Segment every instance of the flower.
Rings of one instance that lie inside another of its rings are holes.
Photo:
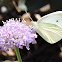
[[[25,47],[29,50],[30,49],[29,46],[30,43],[35,44],[36,44],[36,42],[35,38],[37,38],[37,36],[35,32],[35,30],[31,29],[30,26],[27,26],[25,21],[19,22],[21,21],[15,20],[15,21],[11,19],[10,20],[6,22],[2,22],[5,24],[2,26],[0,26],[0,49],[5,50],[7,50],[8,51],[11,46],[12,49],[15,48],[16,45],[17,47],[23,49],[23,46],[27,46]]]

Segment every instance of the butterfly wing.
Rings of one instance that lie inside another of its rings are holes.
[[[44,16],[39,20],[38,21],[38,22],[42,22],[55,24],[61,26],[62,26],[62,11],[59,11],[55,12],[48,14]]]
[[[54,24],[41,22],[32,22],[33,27],[40,36],[49,43],[52,44],[56,43],[57,42],[62,39],[62,28]]]

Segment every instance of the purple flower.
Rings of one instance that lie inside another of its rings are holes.
[[[5,50],[9,50],[10,46],[12,49],[16,47],[13,46],[17,46],[19,48],[23,49],[23,46],[27,46],[25,47],[29,50],[30,49],[29,46],[30,43],[35,44],[36,44],[36,42],[35,38],[37,38],[37,36],[34,30],[32,29],[28,26],[27,26],[25,21],[21,22],[17,20],[15,21],[11,19],[10,20],[6,22],[2,22],[5,24],[1,27],[0,28],[0,49]]]

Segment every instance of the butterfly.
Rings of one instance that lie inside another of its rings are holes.
[[[39,20],[37,22],[31,21],[31,23],[33,27],[34,30],[46,41],[51,44],[53,44],[61,40],[62,38],[62,11],[59,11],[55,12],[48,14],[44,16]]]

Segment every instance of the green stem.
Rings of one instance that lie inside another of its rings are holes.
[[[15,50],[18,60],[18,62],[22,62],[22,60],[19,52],[19,48],[18,48],[15,46],[16,47]]]

